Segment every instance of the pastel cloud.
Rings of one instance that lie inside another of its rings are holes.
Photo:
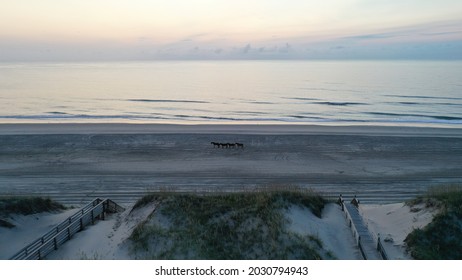
[[[295,0],[282,1],[270,0],[198,0],[194,1],[180,0],[117,0],[68,1],[52,0],[17,0],[2,4],[0,32],[0,60],[80,60],[175,59],[259,59],[362,58],[383,58],[458,59],[462,59],[462,51],[456,51],[462,40],[462,0],[404,0],[400,1],[332,0],[317,1]],[[427,50],[412,53],[411,48]]]

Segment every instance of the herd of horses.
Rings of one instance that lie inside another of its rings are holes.
[[[244,148],[244,144],[240,143],[225,143],[211,142],[214,148]]]

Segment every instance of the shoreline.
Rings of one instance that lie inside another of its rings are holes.
[[[417,126],[390,126],[368,125],[317,125],[295,124],[146,124],[124,123],[13,123],[4,123],[0,125],[0,135],[23,135],[72,134],[225,134],[248,135],[347,135],[370,136],[391,136],[414,137],[449,137],[462,138],[462,129],[458,128],[429,127]]]

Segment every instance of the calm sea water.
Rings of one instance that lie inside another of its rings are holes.
[[[169,62],[78,63],[40,64],[0,63],[0,123],[39,122],[55,123],[74,122],[199,123],[275,123],[417,125],[462,127],[462,61],[241,61]]]

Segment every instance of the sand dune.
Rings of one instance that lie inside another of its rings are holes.
[[[98,221],[95,226],[88,227],[47,257],[47,259],[58,260],[102,259],[108,260],[119,259],[126,260],[132,258],[127,244],[127,240],[134,228],[155,210],[155,204],[148,205],[135,211],[130,211],[132,205],[126,204],[127,210],[121,213],[108,215],[105,220]],[[342,260],[361,259],[361,255],[343,213],[337,204],[328,204],[323,211],[322,218],[318,218],[307,209],[296,206],[287,209],[285,214],[290,221],[289,230],[302,235],[309,234],[320,238],[324,245],[325,249],[331,251],[335,257]],[[437,210],[426,208],[422,206],[420,211],[411,211],[409,207],[401,203],[381,205],[361,205],[361,211],[371,233],[375,236],[379,233],[387,241],[383,243],[390,259],[408,259],[412,258],[406,253],[404,238],[415,228],[422,228],[431,221]],[[16,215],[11,219],[17,226],[12,229],[0,228],[0,259],[7,259],[22,248],[78,210],[72,209],[58,214],[46,213],[27,216]]]

